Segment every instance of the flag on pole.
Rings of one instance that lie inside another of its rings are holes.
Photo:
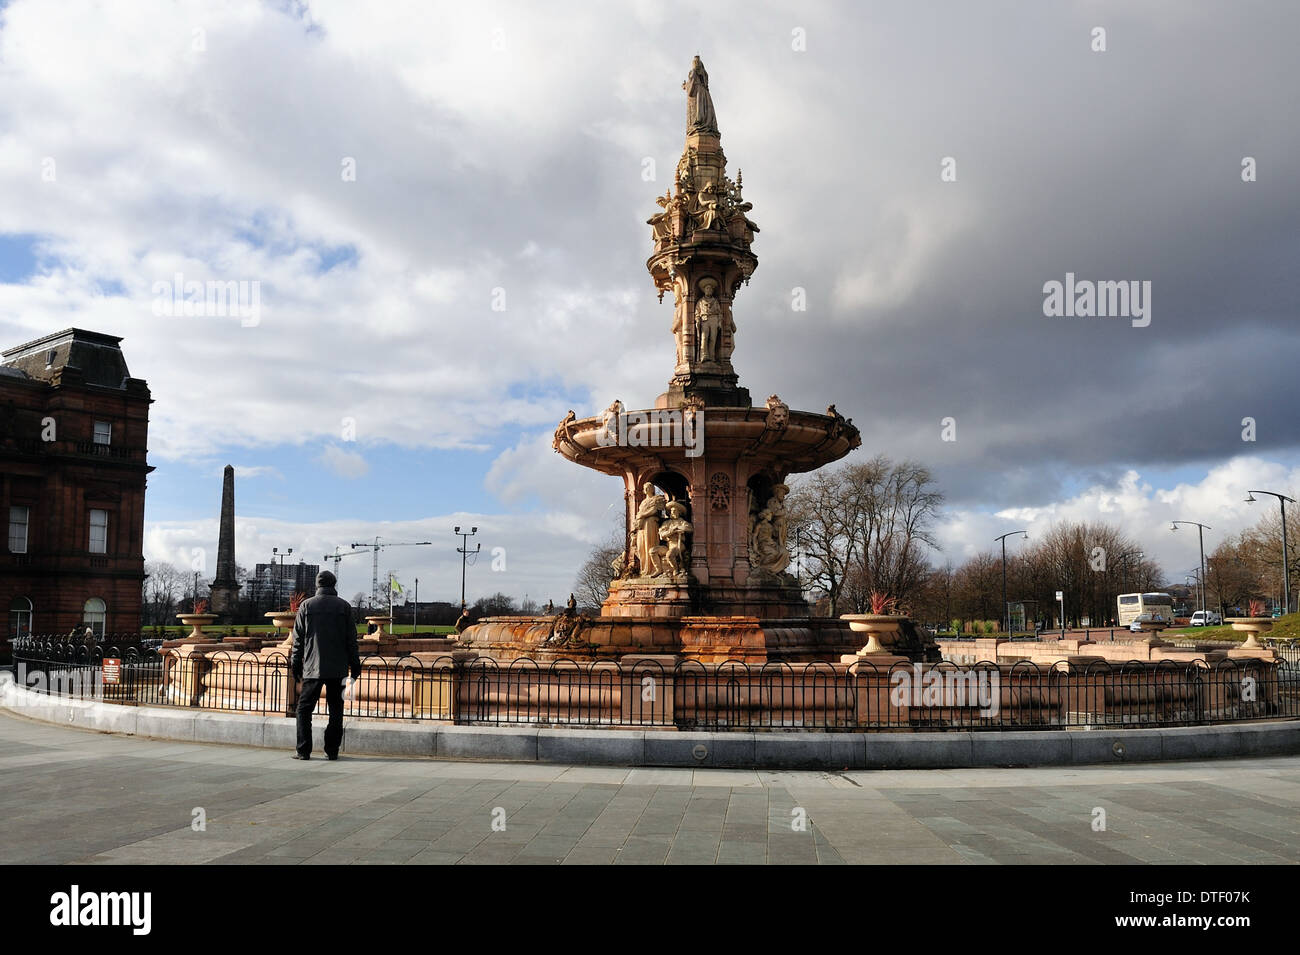
[[[390,591],[397,594],[404,594],[404,590],[394,575],[390,574]]]

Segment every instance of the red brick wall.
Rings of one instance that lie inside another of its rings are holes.
[[[0,613],[4,614],[4,636],[10,635],[9,607],[15,596],[32,600],[34,633],[67,633],[81,622],[85,600],[96,596],[107,604],[106,632],[139,632],[142,600],[144,496],[149,468],[146,464],[149,394],[143,382],[129,380],[127,389],[100,388],[79,383],[76,375],[67,372],[53,383],[0,377],[0,546]],[[8,553],[9,507],[15,504],[30,507],[27,555]],[[89,553],[90,509],[102,509],[109,512],[107,554]],[[114,429],[107,455],[93,447],[93,427],[96,420],[110,420]],[[54,419],[56,440],[42,441],[42,418]]]

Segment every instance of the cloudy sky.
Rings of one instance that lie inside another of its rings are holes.
[[[795,409],[837,407],[863,428],[863,449],[931,464],[949,501],[941,541],[955,562],[1022,525],[1033,534],[1062,519],[1105,519],[1126,527],[1178,582],[1197,561],[1194,537],[1168,532],[1171,518],[1212,524],[1207,546],[1256,520],[1268,504],[1245,505],[1245,489],[1300,490],[1297,348],[1300,137],[1294,106],[1300,6],[1243,2],[666,3],[11,2],[0,4],[0,337],[5,348],[71,325],[120,335],[131,371],[153,389],[146,556],[189,565],[194,547],[214,554],[222,465],[237,466],[238,559],[249,566],[288,546],[311,560],[365,538],[436,543],[388,551],[383,561],[429,600],[459,597],[456,523],[477,525],[485,556],[470,572],[469,592],[563,599],[592,544],[608,536],[622,494],[618,481],[567,464],[550,450],[550,432],[568,409],[591,415],[618,396],[630,407],[648,407],[672,374],[671,304],[659,304],[646,270],[650,216],[683,147],[685,77],[692,54],[703,56],[731,170],[743,169],[760,267],[736,300],[736,369],[758,402],[776,392]],[[1149,320],[1044,315],[1045,282],[1077,280],[1150,282]],[[160,314],[158,286],[189,280],[258,282],[256,315],[213,317]],[[368,589],[369,561],[360,555],[341,565],[345,591]]]

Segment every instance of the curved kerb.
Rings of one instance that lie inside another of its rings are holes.
[[[552,729],[414,724],[348,718],[341,751],[346,754],[642,767],[805,769],[841,770],[1074,765],[1300,754],[1300,719],[1153,729],[1074,728],[1059,730],[877,733],[699,732],[611,729]],[[18,686],[10,672],[0,673],[0,709],[30,719],[89,730],[187,742],[208,742],[292,750],[296,738],[293,718],[118,704],[53,697]],[[321,751],[323,720],[314,721],[315,748]]]

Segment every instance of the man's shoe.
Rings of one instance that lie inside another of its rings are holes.
[[[328,761],[334,761],[338,759],[338,754],[328,754],[327,752],[326,757]]]
[[[311,755],[303,755],[295,753],[292,758],[296,760],[309,760]]]

